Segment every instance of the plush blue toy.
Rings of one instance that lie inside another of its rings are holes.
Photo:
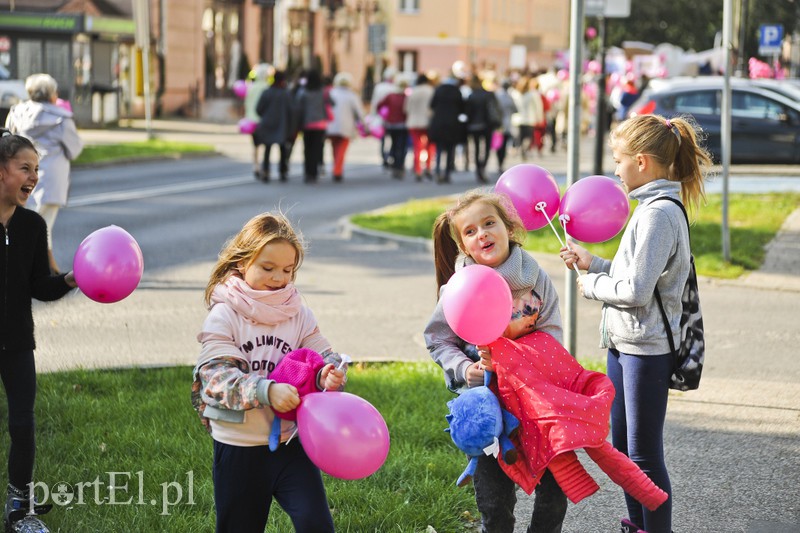
[[[474,475],[478,458],[481,454],[497,456],[500,451],[506,464],[514,464],[517,459],[517,451],[510,438],[519,427],[519,421],[514,415],[502,408],[498,399],[488,386],[492,372],[485,371],[485,385],[469,389],[447,403],[451,413],[445,416],[450,426],[445,431],[450,433],[452,439],[458,448],[470,457],[468,465],[457,481],[457,486],[461,487],[469,483]]]

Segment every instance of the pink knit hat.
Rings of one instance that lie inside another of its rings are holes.
[[[320,354],[307,348],[301,348],[287,353],[268,377],[276,382],[289,384],[295,386],[301,398],[308,393],[319,392],[316,383],[316,375],[325,364]],[[282,413],[274,412],[278,418],[294,421],[297,417],[296,409]]]

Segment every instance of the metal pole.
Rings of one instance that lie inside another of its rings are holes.
[[[733,18],[732,0],[724,0],[723,9],[723,28],[722,37],[724,72],[724,84],[722,96],[721,130],[720,129],[722,168],[722,249],[723,259],[727,262],[731,260],[730,247],[730,239],[728,221],[728,202],[729,177],[731,154],[731,114],[732,104],[730,75],[731,67],[731,58]]]
[[[598,17],[600,29],[599,28],[600,46],[600,75],[597,83],[598,89],[597,114],[595,122],[595,140],[594,163],[594,175],[603,175],[603,167],[604,143],[605,133],[609,125],[607,122],[606,101],[606,78],[605,74],[606,56],[605,45],[607,25],[607,18],[604,16]]]
[[[567,188],[579,179],[579,154],[581,97],[580,84],[582,57],[582,35],[584,4],[584,0],[571,0],[570,35],[570,84],[568,108],[568,135],[567,139],[568,151]],[[575,354],[577,350],[577,314],[576,310],[577,300],[576,281],[577,277],[574,270],[569,269],[565,275],[565,301],[564,346],[569,352]]]
[[[150,51],[149,46],[142,47],[142,51],[144,76],[144,84],[145,118],[147,137],[149,141],[155,138],[152,130],[151,117],[151,105],[150,82],[150,64],[149,59]]]

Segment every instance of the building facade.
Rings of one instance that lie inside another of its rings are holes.
[[[47,71],[59,81],[60,97],[70,100],[80,125],[114,123],[120,118],[142,116],[148,102],[154,115],[182,115],[224,120],[238,113],[238,103],[232,91],[233,82],[246,76],[251,67],[263,61],[295,73],[305,68],[317,68],[327,76],[343,70],[352,73],[356,87],[367,98],[384,68],[389,65],[409,74],[433,70],[445,75],[456,60],[479,69],[491,69],[501,74],[510,69],[535,70],[551,66],[559,53],[568,47],[568,3],[539,0],[29,0],[0,0],[0,75],[20,80],[35,72]],[[142,35],[138,20],[143,12],[147,18],[147,46],[140,46]],[[145,83],[152,98],[146,101]]]

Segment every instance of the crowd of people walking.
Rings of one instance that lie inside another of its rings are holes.
[[[469,72],[460,61],[442,79],[436,72],[416,73],[399,72],[391,66],[386,68],[374,88],[369,102],[362,103],[354,88],[353,75],[342,71],[331,79],[322,77],[317,70],[306,70],[290,82],[284,72],[262,64],[253,69],[251,85],[245,98],[245,116],[258,124],[252,135],[254,150],[254,175],[259,181],[270,182],[270,148],[277,143],[280,152],[279,173],[281,182],[288,179],[290,157],[296,140],[301,137],[303,146],[303,175],[305,183],[315,183],[325,172],[325,145],[328,140],[331,147],[330,174],[334,182],[344,181],[348,148],[356,137],[372,136],[379,140],[378,163],[396,179],[403,179],[410,170],[416,181],[450,182],[458,161],[464,170],[473,172],[477,183],[489,183],[491,154],[496,156],[496,176],[503,172],[510,152],[514,151],[523,162],[543,153],[546,145],[554,153],[565,134],[566,107],[560,80],[552,72],[535,74],[511,74],[501,80],[494,72]],[[262,159],[258,152],[262,146],[266,148]]]

